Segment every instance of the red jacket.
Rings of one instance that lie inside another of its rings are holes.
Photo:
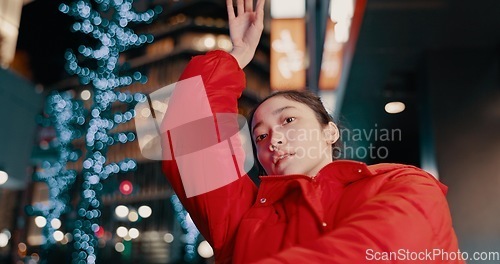
[[[425,172],[413,166],[394,164],[382,164],[370,166],[354,161],[335,161],[325,167],[313,178],[304,175],[262,176],[259,190],[246,174],[229,184],[206,193],[187,199],[176,161],[163,161],[163,170],[180,199],[204,237],[214,248],[216,263],[460,263],[464,262],[457,259],[458,245],[445,196],[447,187]],[[182,75],[181,80],[201,74],[212,113],[237,113],[237,100],[245,87],[245,76],[232,56],[222,51],[215,51],[193,58]],[[213,179],[220,176],[207,171],[205,176]],[[163,139],[163,145],[172,144],[171,140]],[[193,103],[190,98],[185,98],[185,104]]]

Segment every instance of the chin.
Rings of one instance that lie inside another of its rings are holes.
[[[303,169],[294,167],[295,166],[289,166],[274,174],[277,175],[286,175],[305,174],[305,171]]]

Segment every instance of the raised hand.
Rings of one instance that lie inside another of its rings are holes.
[[[253,0],[237,0],[237,17],[235,14],[233,6],[233,0],[226,0],[229,23],[230,35],[233,46],[231,53],[236,59],[238,61],[240,68],[244,68],[252,59],[254,55],[262,33],[263,29],[264,8],[265,0],[258,0],[254,11]]]

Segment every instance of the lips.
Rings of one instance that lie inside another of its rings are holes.
[[[277,155],[274,155],[273,158],[273,164],[276,165],[282,160],[284,159],[292,156],[296,154],[294,153],[277,153]]]

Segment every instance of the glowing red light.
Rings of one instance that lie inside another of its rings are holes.
[[[131,182],[127,180],[125,180],[121,182],[119,188],[120,192],[124,195],[128,195],[132,193],[133,189],[133,186]]]
[[[104,236],[105,232],[104,228],[101,226],[100,225],[97,231],[95,231],[95,233],[98,238],[102,238]]]

